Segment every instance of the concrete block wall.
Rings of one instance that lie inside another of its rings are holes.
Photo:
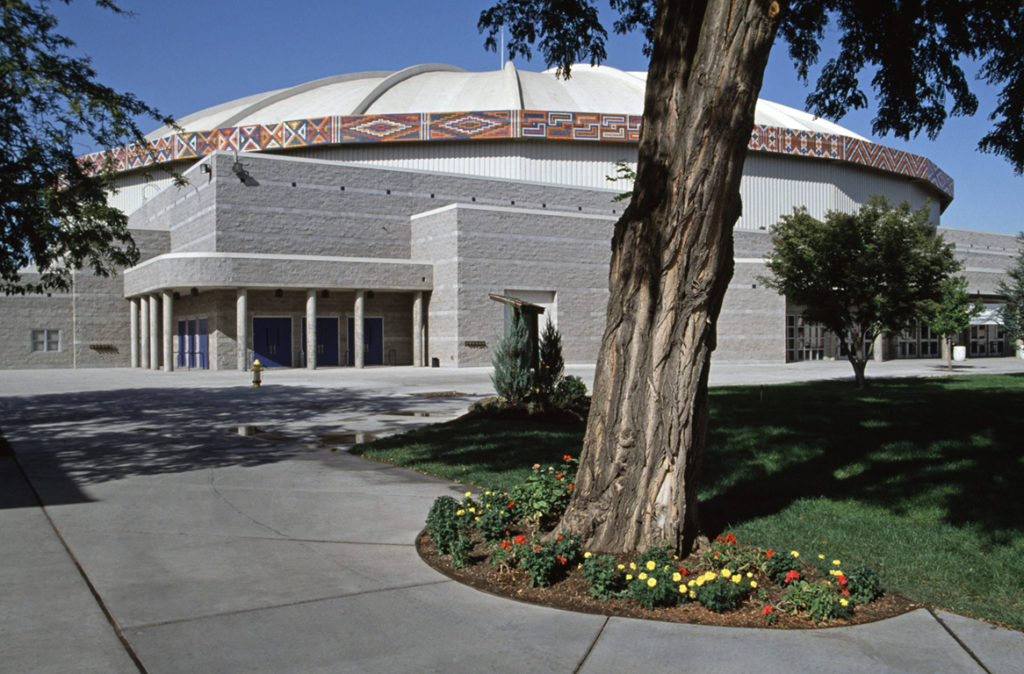
[[[616,218],[567,212],[557,213],[528,209],[459,204],[458,209],[458,341],[455,363],[461,366],[490,364],[494,346],[505,330],[505,306],[488,298],[490,293],[502,294],[511,289],[554,292],[558,307],[558,326],[562,335],[563,355],[567,362],[590,362],[596,359],[605,320],[610,236]],[[487,348],[476,346],[478,342],[486,342]]]

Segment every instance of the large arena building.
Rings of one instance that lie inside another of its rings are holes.
[[[77,272],[70,293],[0,298],[3,314],[0,367],[247,368],[255,357],[268,366],[300,367],[391,365],[475,366],[489,364],[495,341],[505,332],[506,308],[488,296],[505,295],[543,306],[562,334],[566,362],[594,362],[605,322],[611,232],[623,206],[612,199],[630,186],[607,181],[621,161],[635,163],[646,75],[607,67],[576,67],[570,80],[507,65],[500,71],[476,73],[445,65],[420,65],[400,71],[348,74],[235,100],[183,117],[179,128],[154,131],[148,151],[117,150],[118,190],[111,200],[125,211],[143,259],[110,280]],[[828,210],[855,210],[873,195],[930,207],[933,221],[964,263],[971,291],[991,306],[961,339],[971,357],[1010,354],[996,311],[998,282],[1018,248],[1011,236],[941,228],[941,213],[953,198],[953,180],[927,159],[879,145],[835,124],[763,99],[758,105],[741,187],[744,211],[735,231],[736,270],[719,320],[717,359],[785,361],[838,357],[837,345],[821,327],[804,323],[797,307],[759,283],[772,225],[801,205],[821,219]],[[888,336],[874,344],[876,358],[939,357],[940,341],[923,326],[909,334]],[[173,185],[170,170],[188,178],[185,187]]]

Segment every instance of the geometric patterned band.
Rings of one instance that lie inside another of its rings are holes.
[[[391,114],[316,117],[271,124],[254,124],[203,131],[190,131],[173,134],[148,143],[146,147],[130,146],[87,155],[80,160],[96,167],[109,159],[113,169],[120,172],[171,161],[203,157],[217,151],[241,152],[356,143],[456,141],[506,139],[536,139],[574,141],[638,142],[642,117],[636,115],[522,110],[474,112]],[[926,158],[877,144],[841,135],[756,125],[752,131],[748,147],[755,151],[843,161],[926,181],[949,197],[953,198],[953,180]]]

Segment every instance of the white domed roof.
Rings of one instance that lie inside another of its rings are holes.
[[[337,115],[425,113],[502,110],[531,110],[612,113],[642,115],[646,73],[624,71],[608,66],[576,65],[569,80],[557,78],[554,69],[541,72],[519,71],[509,61],[503,70],[473,73],[454,66],[439,64],[418,65],[396,72],[369,72],[341,75],[231,101],[183,117],[178,123],[187,132]],[[796,109],[759,99],[755,115],[755,124],[863,138],[849,130]],[[173,133],[165,126],[149,135],[151,140]]]

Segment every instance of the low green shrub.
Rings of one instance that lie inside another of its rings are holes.
[[[617,560],[610,555],[595,555],[586,551],[581,567],[581,571],[589,586],[590,594],[601,600],[611,599],[618,596],[622,593],[624,585],[624,579],[622,571],[618,567]]]
[[[520,567],[528,572],[533,586],[546,586],[550,585],[576,563],[580,555],[579,540],[577,536],[558,534],[555,538],[542,542],[532,541],[523,546],[517,551]]]

